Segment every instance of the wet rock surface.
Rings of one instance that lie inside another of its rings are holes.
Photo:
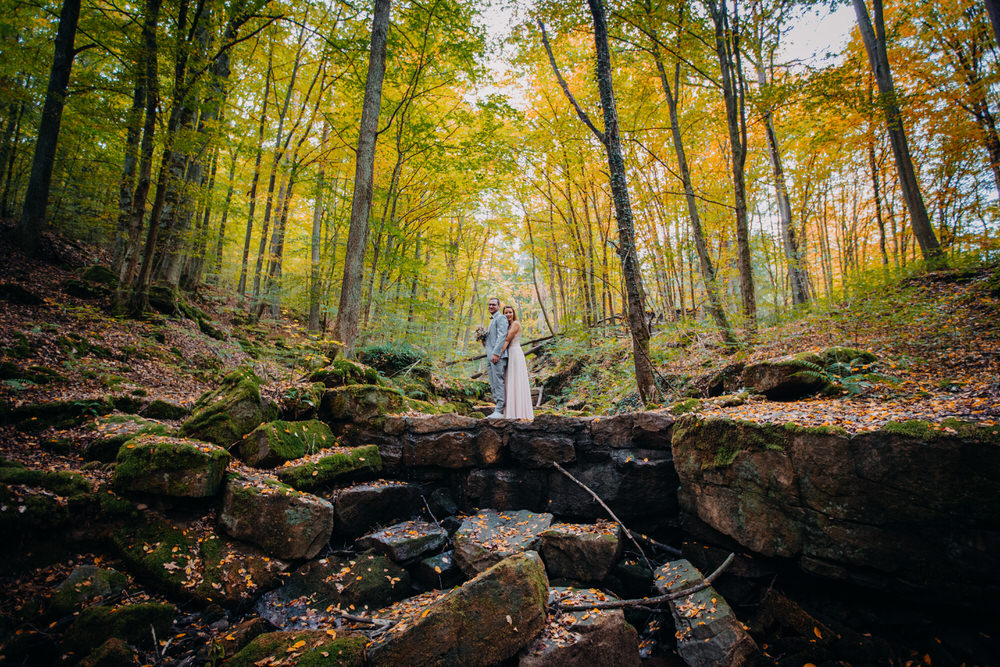
[[[605,610],[593,609],[584,611],[553,611],[539,635],[519,655],[519,667],[585,667],[591,665],[620,665],[630,667],[638,667],[641,663],[636,630],[627,623],[622,610]],[[581,589],[562,587],[554,587],[549,590],[548,604],[551,609],[558,603],[583,604],[611,601],[617,599],[594,589]]]
[[[388,524],[420,514],[423,506],[420,490],[416,485],[388,480],[377,480],[357,484],[337,490],[331,497],[335,508],[337,534],[349,538],[359,537],[375,526]]]
[[[677,651],[690,667],[709,667],[717,665],[730,665],[734,666],[755,664],[759,656],[759,649],[729,605],[713,587],[709,586],[682,598],[669,602],[676,629]],[[667,563],[656,571],[654,580],[657,591],[662,595],[681,591],[704,582],[702,575],[689,561],[683,559]]]
[[[539,632],[545,623],[548,583],[541,560],[536,552],[527,552],[503,560],[461,586],[441,596],[420,612],[401,616],[400,622],[378,639],[368,650],[369,663],[375,666],[453,664],[474,666],[495,664],[513,656]],[[393,618],[391,609],[386,617]]]
[[[400,563],[408,563],[440,549],[448,540],[448,533],[437,525],[423,521],[408,521],[395,524],[384,529],[364,536],[357,540],[358,545],[365,548],[373,548]]]
[[[515,554],[535,549],[539,540],[539,535],[552,524],[552,514],[538,514],[523,510],[512,512],[498,512],[491,510],[485,510],[464,520],[461,526],[453,537],[455,548],[455,560],[461,570],[468,576],[473,576],[500,561]]]
[[[600,582],[606,578],[617,561],[621,552],[621,538],[619,525],[606,521],[595,524],[577,524],[557,523],[539,534],[539,551],[545,563],[547,572],[551,578],[564,578],[582,582]]]

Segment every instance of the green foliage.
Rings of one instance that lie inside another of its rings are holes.
[[[357,354],[359,360],[363,363],[373,367],[383,374],[389,377],[394,377],[404,373],[410,373],[421,376],[429,376],[430,370],[430,359],[426,353],[406,343],[382,343],[368,346],[358,349]]]

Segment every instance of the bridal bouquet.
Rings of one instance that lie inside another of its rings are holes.
[[[475,330],[475,334],[476,340],[482,343],[485,343],[487,336],[487,332],[482,326],[478,326]]]

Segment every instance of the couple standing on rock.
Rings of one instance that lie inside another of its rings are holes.
[[[499,299],[493,297],[488,300],[488,308],[491,319],[483,341],[487,358],[488,375],[496,408],[487,418],[533,419],[530,385],[525,356],[520,345],[521,325],[512,306],[507,304],[501,311]]]

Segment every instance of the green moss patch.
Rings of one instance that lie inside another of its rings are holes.
[[[103,399],[85,399],[62,401],[57,401],[29,404],[15,407],[6,412],[5,420],[15,424],[22,430],[40,430],[50,427],[66,429],[79,424],[90,417],[108,414],[115,408],[112,400],[105,398]]]
[[[84,460],[110,462],[115,460],[122,445],[133,438],[143,434],[166,436],[172,434],[173,430],[164,424],[131,414],[114,414],[101,418],[90,424],[89,428],[99,434],[97,438],[88,444],[84,452]]]
[[[324,423],[318,420],[295,422],[277,420],[259,426],[241,440],[237,447],[237,456],[251,465],[261,467],[272,467],[288,461],[312,454],[336,445],[336,441],[330,428]]]
[[[294,632],[274,632],[261,635],[252,640],[246,647],[226,662],[227,667],[251,667],[265,662],[269,657],[284,664],[294,664],[300,667],[361,667],[364,663],[364,653],[368,640],[360,635],[332,631],[313,630]]]
[[[327,367],[314,371],[309,378],[311,382],[319,382],[330,388],[340,387],[355,384],[379,384],[380,380],[378,371],[373,367],[343,359],[337,359]]]
[[[1000,426],[981,426],[975,423],[962,421],[954,418],[949,418],[937,423],[920,420],[909,420],[901,422],[890,422],[881,428],[884,432],[911,437],[926,441],[932,441],[948,438],[958,438],[992,444],[1000,444]]]
[[[354,448],[347,448],[331,452],[321,452],[300,462],[280,468],[278,472],[279,479],[286,484],[300,490],[309,491],[327,486],[336,481],[355,479],[361,476],[376,473],[382,468],[382,460],[376,445],[367,445]]]
[[[114,480],[115,488],[121,491],[135,491],[180,497],[205,497],[215,495],[220,489],[224,474],[231,457],[226,450],[207,443],[179,438],[144,435],[129,441],[119,450]]]
[[[128,605],[116,608],[105,606],[93,606],[81,611],[68,629],[64,638],[64,648],[79,655],[84,655],[110,638],[115,637],[131,644],[152,644],[153,638],[150,627],[156,631],[157,637],[165,637],[170,628],[177,610],[172,604],[142,603]]]
[[[275,419],[278,415],[276,406],[262,403],[260,392],[260,379],[249,369],[240,369],[226,376],[218,389],[206,393],[194,404],[191,417],[183,423],[181,430],[182,434],[228,447],[262,423]]]

